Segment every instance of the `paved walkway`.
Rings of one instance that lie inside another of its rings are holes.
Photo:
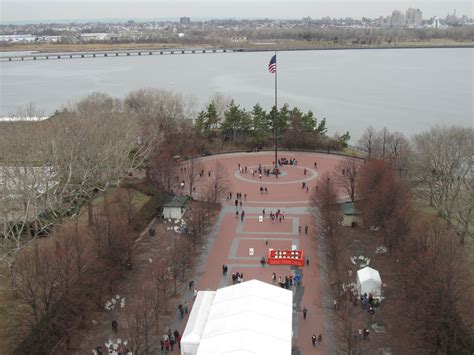
[[[205,184],[208,177],[207,171],[213,171],[217,160],[226,166],[229,177],[229,191],[233,193],[233,200],[223,200],[223,207],[209,236],[207,248],[205,247],[195,275],[195,285],[198,290],[215,289],[232,284],[231,276],[233,272],[243,273],[245,280],[256,279],[270,283],[272,272],[283,278],[287,275],[301,274],[303,278],[300,285],[292,288],[294,295],[293,326],[293,354],[333,353],[334,342],[330,301],[327,289],[323,244],[309,209],[309,192],[302,188],[302,182],[308,184],[311,192],[319,182],[319,178],[326,172],[331,172],[343,158],[329,155],[285,152],[280,154],[288,159],[296,157],[298,166],[283,166],[284,173],[281,177],[252,175],[250,169],[255,170],[259,165],[270,167],[274,156],[272,152],[225,154],[199,160],[206,174],[197,181],[197,195]],[[260,258],[267,255],[268,248],[291,249],[292,245],[296,245],[298,249],[302,249],[310,261],[309,266],[295,267],[280,265],[260,265]],[[285,214],[284,220],[272,223],[269,217],[270,212],[276,213],[277,209]],[[235,207],[235,192],[247,194],[247,200],[242,202],[242,207]],[[312,334],[322,334],[323,340],[320,347],[313,348],[311,341]],[[183,332],[187,318],[177,321],[177,327]],[[192,290],[182,299],[192,303]],[[222,264],[228,265],[227,277],[222,274]],[[308,309],[307,319],[303,319],[302,312],[303,306]],[[239,163],[242,168],[247,167],[247,173],[239,173]],[[267,187],[268,193],[260,193],[260,186]],[[265,208],[265,216],[262,223],[257,219],[262,215]],[[245,217],[241,221],[240,214],[245,210]],[[248,254],[251,247],[254,251],[254,256]],[[308,226],[308,234],[305,234],[305,226]],[[303,174],[307,167],[307,175]]]

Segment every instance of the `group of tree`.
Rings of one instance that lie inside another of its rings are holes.
[[[395,168],[402,171],[407,169],[407,163],[411,146],[409,140],[400,132],[391,132],[385,127],[379,131],[375,130],[371,125],[363,133],[358,142],[361,147],[366,151],[369,159],[378,159],[386,162]]]
[[[304,26],[304,28],[296,26],[292,28],[279,28],[275,27],[261,28],[257,30],[253,29],[247,29],[236,31],[227,31],[221,34],[223,38],[234,36],[246,37],[250,40],[272,40],[287,41],[296,40],[320,43],[331,43],[336,46],[363,45],[383,45],[392,44],[398,42],[407,42],[428,41],[432,39],[449,39],[459,41],[465,41],[472,38],[473,30],[469,26],[439,29],[432,28],[414,29],[392,28],[353,28],[329,26],[324,26],[320,27],[314,26]]]
[[[152,157],[159,153],[166,133],[175,136],[187,130],[186,124],[191,100],[167,91],[145,89],[132,92],[121,101],[104,94],[92,94],[65,108],[47,120],[36,122],[19,122],[3,123],[0,132],[0,145],[2,165],[0,186],[2,198],[0,209],[2,227],[1,232],[5,240],[13,241],[15,250],[22,248],[22,239],[47,234],[64,219],[77,215],[83,206],[87,205],[95,195],[119,184],[129,170],[144,167]],[[16,116],[32,117],[41,115],[28,107]]]
[[[66,352],[72,338],[89,322],[91,313],[102,310],[107,299],[119,292],[124,273],[133,268],[136,251],[136,241],[140,233],[134,229],[129,210],[136,211],[125,190],[120,189],[111,197],[104,199],[102,205],[94,206],[92,214],[92,224],[88,224],[85,218],[77,218],[56,228],[49,238],[37,239],[17,253],[9,290],[12,296],[9,302],[8,314],[9,324],[1,335],[9,340],[8,347],[11,354]],[[152,338],[156,344],[158,334],[162,334],[164,325],[162,321],[164,314],[168,314],[176,296],[178,282],[185,283],[186,274],[193,265],[195,254],[204,241],[202,237],[207,233],[210,222],[205,208],[196,205],[193,209],[193,215],[199,215],[206,218],[189,223],[194,234],[192,238],[185,234],[176,234],[171,245],[147,263],[143,272],[145,278],[134,292],[134,296],[127,297],[127,304],[124,310],[127,324],[123,326],[133,352],[140,353],[148,349]]]
[[[417,197],[424,201],[437,212],[439,216],[447,222],[462,241],[467,237],[473,237],[474,213],[474,190],[472,186],[473,182],[474,132],[473,128],[456,126],[448,127],[436,126],[429,131],[417,134],[409,140],[402,134],[398,132],[390,132],[387,128],[377,131],[372,127],[367,128],[358,142],[367,153],[369,159],[378,159],[387,163],[399,172],[400,176],[413,187],[413,191]]]
[[[8,299],[7,313],[11,323],[0,332],[3,339],[9,339],[8,347],[12,353],[51,353],[54,349],[68,344],[69,336],[83,326],[89,312],[102,309],[105,301],[115,290],[116,282],[133,263],[136,221],[130,196],[123,195],[120,203],[108,199],[111,188],[120,186],[130,170],[146,168],[150,189],[167,190],[167,178],[173,185],[177,166],[176,155],[191,156],[199,154],[191,119],[193,100],[167,91],[144,89],[131,92],[122,101],[100,93],[93,94],[63,109],[47,120],[42,121],[3,123],[0,132],[0,147],[2,154],[0,205],[2,228],[2,277],[10,281],[10,287],[2,290],[2,300]],[[226,184],[226,170],[216,166],[217,174],[204,191],[206,204],[191,207],[187,233],[176,237],[174,245],[150,265],[150,279],[145,281],[127,310],[129,334],[131,344],[137,354],[147,348],[149,334],[158,334],[160,311],[167,311],[169,301],[175,296],[178,281],[192,265],[193,256],[205,240],[212,214]],[[197,159],[190,159],[185,162],[190,195],[200,168]],[[27,117],[42,116],[30,106],[16,116]],[[101,194],[104,208],[98,208],[92,201]]]
[[[415,195],[427,203],[443,218],[463,242],[466,237],[474,237],[474,191],[473,184],[474,178],[473,171],[474,149],[474,128],[454,127],[434,127],[429,131],[415,135],[413,141],[413,153],[410,160],[409,170],[412,183],[415,187]]]
[[[323,232],[327,270],[334,298],[338,300],[338,311],[336,315],[336,331],[340,347],[345,353],[360,354],[360,343],[354,340],[353,305],[342,291],[342,285],[352,282],[347,248],[352,243],[347,231],[341,224],[342,216],[337,197],[344,193],[353,200],[361,212],[366,233],[373,233],[388,250],[388,255],[398,276],[399,288],[403,295],[400,301],[404,327],[398,330],[414,341],[402,344],[406,353],[467,353],[474,348],[473,320],[474,316],[470,303],[474,289],[474,280],[472,258],[456,236],[472,235],[472,213],[472,140],[474,136],[471,128],[447,127],[435,127],[431,131],[414,136],[408,167],[408,178],[400,175],[393,159],[376,159],[393,155],[390,149],[384,151],[380,141],[372,145],[371,159],[365,161],[349,158],[341,163],[331,175],[323,176],[317,190],[313,190],[312,199],[316,220]],[[416,209],[414,198],[419,196],[432,202],[439,215],[430,215]],[[372,136],[382,138],[391,134],[383,131]],[[462,205],[463,211],[456,210]]]
[[[249,111],[241,107],[232,100],[223,100],[221,96],[218,100],[212,100],[205,109],[198,114],[195,123],[195,129],[201,136],[209,140],[219,139],[223,142],[229,142],[237,146],[246,146],[252,148],[265,146],[271,147],[274,143],[275,134],[280,144],[289,149],[301,148],[338,150],[346,147],[350,137],[349,133],[331,138],[327,136],[326,118],[318,120],[310,110],[306,114],[296,107],[291,109],[286,103],[278,110],[275,106],[268,112],[258,103]]]

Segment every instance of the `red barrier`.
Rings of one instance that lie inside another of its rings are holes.
[[[304,252],[301,250],[276,250],[270,249],[268,252],[267,263],[271,265],[287,265],[304,266]]]

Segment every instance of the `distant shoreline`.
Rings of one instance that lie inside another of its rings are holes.
[[[85,44],[75,45],[46,44],[38,45],[20,44],[0,46],[0,52],[35,52],[39,54],[72,53],[83,52],[94,53],[98,53],[106,51],[124,51],[128,50],[132,51],[163,50],[169,49],[192,50],[197,48],[202,49],[225,49],[236,52],[285,51],[333,50],[370,49],[418,49],[441,48],[474,48],[474,42],[463,42],[447,41],[447,43],[411,42],[407,42],[391,45],[353,45],[337,46],[326,44],[301,45],[301,43],[291,45],[286,43],[266,44],[251,43],[240,46],[233,44],[229,46],[224,45],[216,46],[211,46],[207,44],[188,46],[176,43],[172,44],[160,44],[150,45],[149,43],[107,44],[93,44],[89,45]]]

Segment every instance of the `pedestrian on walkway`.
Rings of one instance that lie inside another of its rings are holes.
[[[319,334],[318,339],[317,339],[319,344],[323,343],[322,342],[322,336],[323,335]]]
[[[298,226],[298,233],[301,234],[302,228],[301,226]]]
[[[308,311],[306,307],[304,307],[303,310],[303,318],[306,319],[307,314],[307,310]]]
[[[112,329],[116,334],[118,330],[118,322],[115,320],[114,319],[111,323],[112,327]]]
[[[308,225],[305,225],[305,235],[309,234],[308,233],[308,229],[309,229]]]
[[[306,265],[309,266],[309,258],[307,255],[306,260]]]
[[[173,351],[174,346],[175,342],[175,338],[174,335],[171,335],[169,342],[170,340],[170,349],[172,353]]]
[[[315,334],[313,334],[311,340],[312,338],[312,343],[314,348],[316,346],[316,342],[317,338]]]
[[[239,211],[236,211],[236,219],[238,219],[239,213]]]
[[[190,280],[188,284],[189,288],[190,292],[194,284],[194,281],[192,280]]]
[[[184,313],[187,314],[189,309],[188,303],[189,302],[185,301],[184,306]]]
[[[193,295],[194,301],[196,299],[198,292],[195,288],[194,290]]]
[[[241,217],[241,221],[245,220],[244,219],[245,211],[242,210]]]
[[[369,341],[370,339],[369,340],[370,331],[369,329],[365,329],[364,332],[364,340],[365,340]]]

